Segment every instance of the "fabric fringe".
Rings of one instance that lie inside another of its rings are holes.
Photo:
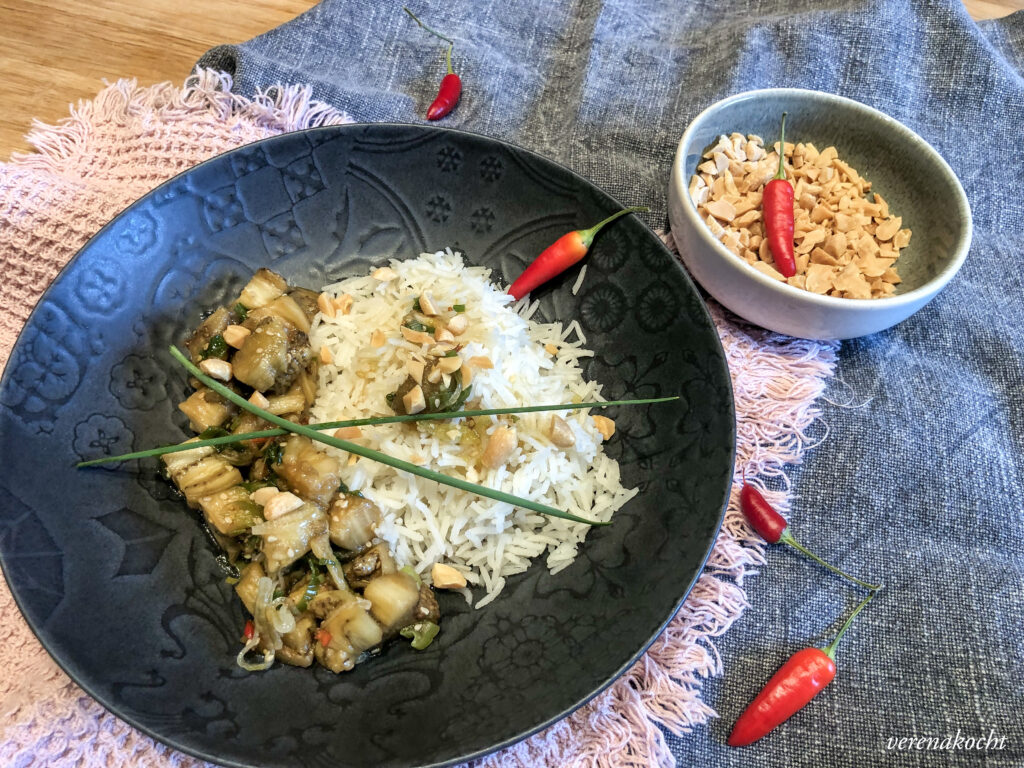
[[[70,116],[53,126],[34,120],[26,140],[36,151],[32,153],[12,153],[11,162],[21,168],[54,170],[55,165],[89,151],[96,129],[107,124],[122,128],[138,121],[144,127],[155,122],[193,120],[197,113],[204,113],[229,127],[254,125],[264,130],[265,136],[329,125],[355,122],[348,114],[312,97],[312,88],[306,85],[274,86],[261,90],[251,99],[232,93],[232,77],[226,73],[208,69],[197,69],[181,88],[168,81],[141,89],[135,79],[122,79],[106,87],[93,100],[81,101],[70,109]]]
[[[764,564],[764,543],[746,524],[738,508],[738,482],[766,477],[777,490],[764,490],[766,498],[784,513],[788,508],[787,465],[797,463],[814,441],[811,432],[819,413],[815,405],[833,372],[838,344],[798,340],[749,327],[712,302],[710,308],[732,376],[737,420],[735,480],[723,527],[703,572],[682,609],[646,654],[605,692],[550,728],[501,752],[475,761],[476,768],[559,766],[642,768],[674,764],[660,726],[681,736],[717,715],[701,696],[703,681],[724,671],[714,640],[726,632],[749,606],[742,582]],[[309,86],[270,87],[249,100],[232,93],[230,76],[211,70],[197,70],[181,89],[169,83],[140,88],[134,80],[121,80],[72,108],[70,116],[54,126],[35,123],[27,139],[38,152],[17,155],[0,169],[0,251],[5,253],[6,281],[0,288],[0,365],[7,360],[14,338],[43,289],[89,236],[127,204],[176,173],[212,155],[281,132],[353,121],[347,114],[313,98]],[[64,676],[29,633],[5,585],[0,585],[0,613],[18,618],[0,625],[0,648],[5,648],[5,668],[33,672],[1,677],[0,764],[71,766],[126,762],[150,766],[208,765],[159,745],[101,708]]]

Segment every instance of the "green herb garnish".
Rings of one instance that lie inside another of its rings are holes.
[[[207,345],[200,353],[200,359],[205,360],[211,358],[222,358],[227,355],[228,346],[222,335],[216,333],[210,340]]]
[[[606,522],[589,520],[541,503],[443,474],[391,456],[358,444],[326,435],[308,426],[294,423],[260,408],[205,374],[196,366],[176,347],[172,346],[169,351],[173,357],[201,382],[233,403],[290,432],[306,436],[313,440],[430,480],[478,495],[525,509],[583,524],[601,526],[610,524]]]
[[[491,409],[465,410],[461,411],[455,410],[436,413],[425,413],[379,417],[312,424],[309,428],[317,430],[328,430],[354,426],[371,426],[381,424],[441,420],[522,413],[568,410],[634,405],[655,404],[677,400],[678,396],[646,399],[611,401],[597,401],[535,406],[525,406]],[[76,467],[87,467],[106,463],[144,458],[243,441],[286,435],[289,430],[276,428],[247,433],[240,433],[212,439],[166,445],[146,450],[79,462]],[[455,404],[456,408],[461,407],[471,395],[472,386],[463,389]],[[274,485],[273,481],[265,481],[265,485]]]
[[[245,321],[247,317],[248,313],[248,308],[240,302],[234,306],[233,310],[235,314],[241,321]]]
[[[466,311],[466,304],[456,304],[451,308],[457,313],[461,313]]]
[[[422,332],[432,334],[436,331],[435,327],[418,322],[418,321],[413,320],[403,323],[404,327],[408,328],[413,331]]]

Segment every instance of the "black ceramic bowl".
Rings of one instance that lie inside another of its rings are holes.
[[[568,713],[608,684],[638,657],[677,610],[700,571],[717,532],[727,497],[734,447],[734,420],[729,378],[717,334],[693,285],[653,233],[632,216],[598,236],[580,293],[572,296],[576,268],[537,292],[543,319],[579,319],[596,354],[584,368],[610,398],[681,395],[677,403],[614,412],[619,431],[607,448],[621,463],[625,483],[642,491],[618,513],[612,526],[591,532],[575,564],[552,578],[540,564],[510,580],[500,599],[476,612],[455,595],[442,595],[443,632],[424,653],[401,643],[345,675],[280,666],[251,675],[234,665],[244,616],[195,520],[158,476],[156,461],[77,471],[75,461],[181,440],[185,421],[174,407],[186,390],[186,378],[166,353],[208,309],[236,294],[255,268],[268,265],[293,283],[316,287],[385,262],[451,246],[508,282],[554,238],[602,219],[619,205],[586,181],[537,155],[485,138],[436,128],[357,124],[282,135],[212,159],[169,182],[134,204],[91,240],[46,292],[14,349],[0,388],[0,555],[5,575],[24,615],[48,651],[75,680],[109,709],[144,731],[191,754],[229,765],[405,766],[456,762],[511,743]]]

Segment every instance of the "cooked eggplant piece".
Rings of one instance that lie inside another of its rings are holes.
[[[364,591],[364,597],[371,602],[371,614],[383,627],[385,634],[390,635],[416,620],[414,612],[420,600],[420,588],[413,577],[403,572],[397,572],[380,576],[369,582]]]
[[[267,406],[266,410],[275,415],[281,415],[293,413],[302,414],[306,409],[308,404],[301,385],[297,381],[286,393],[268,398],[269,405]]]
[[[440,612],[438,603],[433,590],[426,583],[421,583],[419,590],[419,598],[416,606],[413,611],[414,619],[415,622],[430,622],[437,624],[440,619]]]
[[[319,293],[305,288],[297,287],[289,291],[287,295],[292,298],[305,314],[309,322],[313,320],[320,310],[318,305]]]
[[[310,320],[300,305],[291,297],[286,294],[277,298],[269,305],[265,309],[289,323],[301,332],[308,334],[311,326]]]
[[[353,589],[363,589],[374,579],[380,576],[397,572],[397,566],[391,553],[386,544],[380,543],[371,548],[344,564],[343,569],[346,580]]]
[[[278,474],[295,494],[322,507],[326,507],[339,485],[339,475],[340,467],[337,459],[314,447],[311,439],[298,435],[290,435],[285,442],[281,463],[277,470]]]
[[[233,370],[235,378],[261,392],[271,391],[278,394],[286,392],[296,378],[309,363],[312,355],[307,335],[277,316],[268,316],[259,322],[232,359]]]
[[[314,660],[313,641],[313,634],[316,624],[314,618],[308,614],[298,618],[294,629],[282,635],[282,647],[277,651],[276,658],[290,665],[304,667],[309,667]]]
[[[171,478],[185,497],[190,507],[198,508],[200,499],[225,490],[242,483],[242,477],[238,470],[210,447],[206,447],[163,455],[162,459]]]
[[[348,493],[340,493],[329,508],[329,529],[332,543],[346,550],[358,550],[372,541],[382,517],[381,509],[370,500]]]
[[[283,294],[288,287],[286,282],[280,275],[266,268],[261,268],[256,272],[242,291],[237,301],[249,310],[253,310],[266,306]]]
[[[236,536],[244,534],[253,526],[264,521],[259,508],[249,497],[249,492],[243,487],[239,485],[198,499],[198,505],[205,515],[207,522],[223,535]]]
[[[254,613],[257,596],[259,580],[266,575],[262,566],[257,562],[251,562],[242,570],[239,582],[235,586],[236,593],[251,616]]]
[[[321,632],[328,632],[329,638],[326,647],[320,642],[314,646],[315,655],[320,662],[336,673],[350,669],[354,666],[360,654],[377,646],[383,641],[383,630],[359,602],[352,602],[341,606],[332,612],[321,624]]]
[[[236,406],[212,390],[206,387],[202,387],[177,406],[189,419],[191,429],[198,433],[214,426],[221,426],[231,418],[238,410]]]
[[[311,539],[325,533],[327,529],[326,515],[315,505],[308,502],[293,511],[254,527],[251,532],[263,537],[263,552],[265,559],[265,568],[268,574],[273,576],[283,568],[290,565],[306,554],[309,550]]]
[[[354,593],[348,590],[334,589],[326,589],[321,591],[309,601],[309,611],[316,617],[320,619],[325,618],[339,607],[346,604],[355,602],[359,599]]]
[[[206,357],[216,357],[222,359],[226,359],[228,351],[227,345],[215,345],[210,350],[211,342],[215,336],[220,336],[223,332],[233,321],[233,315],[229,310],[223,307],[219,307],[200,324],[185,343],[186,348],[193,362],[197,364]],[[204,355],[208,351],[214,353]]]

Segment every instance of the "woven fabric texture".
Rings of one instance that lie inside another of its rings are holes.
[[[282,131],[345,121],[347,116],[311,99],[306,87],[280,87],[251,99],[231,94],[231,78],[202,70],[184,90],[167,84],[145,89],[123,80],[82,105],[61,126],[39,126],[29,138],[39,151],[0,165],[0,247],[6,279],[0,287],[0,364],[6,361],[17,334],[44,288],[89,236],[127,204],[171,176],[212,155]],[[746,608],[745,577],[764,562],[763,544],[742,521],[733,494],[724,527],[704,572],[681,612],[643,658],[605,693],[547,731],[479,762],[487,766],[589,765],[642,767],[672,764],[666,733],[685,733],[715,714],[702,698],[704,680],[723,671],[715,643]],[[152,741],[103,709],[65,676],[33,637],[17,611],[6,584],[0,591],[0,661],[0,764],[15,766],[195,766],[203,763]],[[779,475],[786,465],[800,461],[817,414],[815,403],[833,369],[836,345],[796,340],[743,327],[711,307],[733,376],[738,420],[737,476]],[[786,492],[769,490],[768,497],[785,509]]]
[[[957,0],[762,0],[674,3],[643,0],[550,3],[539,0],[454,4],[432,0],[413,8],[428,23],[454,37],[454,68],[464,76],[464,96],[445,124],[507,139],[566,163],[628,204],[651,204],[653,226],[664,226],[665,192],[673,152],[684,127],[702,108],[729,94],[760,87],[789,86],[823,90],[860,100],[902,121],[941,152],[964,184],[974,215],[974,243],[966,264],[945,292],[911,319],[889,331],[842,345],[823,417],[821,444],[792,476],[794,520],[804,543],[858,572],[886,581],[887,588],[861,617],[839,650],[839,682],[769,739],[745,751],[723,746],[731,723],[766,679],[798,648],[826,640],[858,598],[816,567],[783,551],[772,551],[767,575],[746,585],[752,609],[718,646],[729,675],[711,684],[706,701],[723,717],[705,730],[666,742],[681,765],[739,766],[758,761],[789,766],[1024,765],[1024,728],[1017,714],[1024,700],[1019,660],[1024,656],[1022,518],[1024,435],[1021,288],[1024,284],[1023,173],[1017,155],[1024,115],[1024,14],[975,25]],[[425,112],[443,72],[443,46],[414,25],[398,5],[361,0],[326,0],[295,21],[240,46],[215,48],[202,61],[234,72],[239,94],[279,82],[309,82],[315,95],[363,120],[416,120]],[[906,747],[909,737],[933,738],[940,748]],[[991,748],[978,751],[978,736]]]

